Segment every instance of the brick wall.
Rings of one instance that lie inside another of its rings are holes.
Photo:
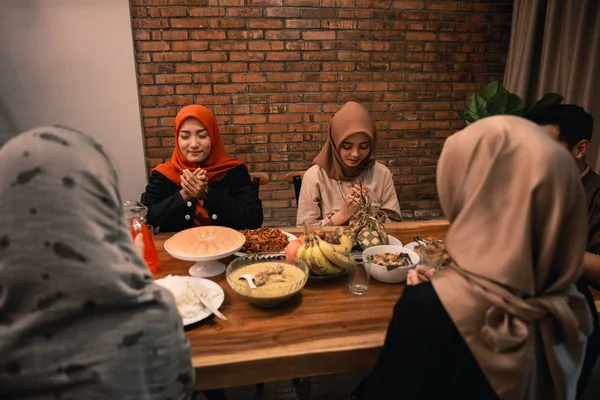
[[[272,181],[261,189],[266,225],[293,225],[296,211],[292,187],[282,180],[287,172],[307,169],[323,143],[330,118],[345,101],[359,101],[369,109],[376,123],[380,139],[380,158],[392,171],[404,216],[408,219],[436,218],[441,215],[435,189],[435,165],[445,138],[463,126],[455,111],[463,107],[467,97],[487,82],[502,78],[509,40],[512,0],[464,1],[302,0],[131,0],[135,46],[148,168],[169,159],[174,144],[173,127],[174,116],[182,106],[192,103],[204,104],[212,108],[217,116],[228,152],[247,163],[253,171],[266,171]]]

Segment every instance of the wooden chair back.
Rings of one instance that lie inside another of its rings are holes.
[[[293,184],[294,188],[295,196],[296,200],[296,204],[298,204],[301,187],[302,181],[304,174],[304,172],[291,172],[287,174],[286,174],[284,178],[287,183]]]
[[[270,180],[269,176],[266,173],[262,172],[251,172],[250,175],[251,179],[255,185],[257,195],[259,194],[260,186],[267,184]]]

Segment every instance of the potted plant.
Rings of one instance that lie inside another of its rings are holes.
[[[500,82],[495,81],[490,83],[478,94],[473,94],[470,99],[466,102],[465,109],[458,112],[459,117],[465,121],[467,125],[483,118],[495,115],[515,115],[530,119],[551,107],[560,104],[564,98],[560,94],[554,93],[548,93],[539,100],[525,108],[522,99],[517,95],[506,90]]]

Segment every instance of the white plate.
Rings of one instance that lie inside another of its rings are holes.
[[[403,246],[402,242],[398,239],[393,236],[388,234],[389,241],[389,245],[390,245],[409,248],[407,246]]]
[[[297,237],[289,232],[281,231],[284,234],[288,237],[288,242],[290,242],[298,239],[297,238]],[[246,255],[250,255],[253,253],[248,253],[239,252],[239,251],[235,253],[232,255],[239,257],[248,256]],[[270,253],[268,254],[275,255],[285,254],[285,252],[281,252],[279,253]]]
[[[220,308],[224,301],[224,290],[216,283],[207,279],[189,276],[183,276],[181,277],[187,279],[196,292],[208,290],[215,292],[215,296],[209,299],[211,305],[216,309]],[[197,315],[190,318],[182,318],[183,325],[186,326],[196,323],[212,315],[212,312],[203,306],[199,306]],[[163,279],[159,279],[154,282],[159,282]]]

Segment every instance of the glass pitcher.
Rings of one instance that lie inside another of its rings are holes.
[[[148,209],[146,206],[139,202],[128,201],[123,204],[124,218],[128,221],[128,225],[133,238],[135,239],[138,233],[143,233],[144,253],[144,259],[151,271],[155,273],[158,272],[158,254],[153,239],[153,230],[150,226],[146,224],[146,220]]]

